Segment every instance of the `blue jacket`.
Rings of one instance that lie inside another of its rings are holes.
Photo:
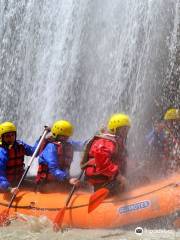
[[[57,150],[57,145],[56,145],[53,143],[48,143],[42,152],[39,156],[39,161],[40,165],[42,163],[47,165],[50,173],[56,178],[61,181],[69,178],[69,171],[67,170],[61,170],[59,167],[58,157]],[[79,141],[75,141],[71,139],[69,139],[68,142],[69,143],[72,145],[73,149],[73,151],[83,151],[86,143],[86,141],[84,142]]]
[[[6,176],[6,166],[8,159],[8,149],[5,148],[0,146],[0,191],[6,191],[9,186],[10,188],[10,184]],[[35,150],[37,143],[33,146],[31,146],[23,142],[24,141],[17,140],[17,143],[19,143],[23,145],[25,150],[25,155],[28,156],[32,156]],[[17,144],[15,143],[13,147],[16,148]]]
[[[160,151],[163,151],[163,145],[165,137],[163,129],[160,133],[159,131],[159,133],[154,130],[156,129],[153,129],[145,136],[146,140],[150,146],[152,146],[156,149]]]

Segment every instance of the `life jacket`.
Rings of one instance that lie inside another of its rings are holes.
[[[92,157],[90,154],[90,150],[95,140],[100,139],[105,139],[110,141],[114,143],[115,145],[115,150],[111,158],[111,161],[118,166],[118,167],[121,171],[121,174],[125,174],[127,152],[125,150],[125,146],[120,146],[120,145],[115,137],[115,135],[109,134],[105,133],[107,134],[102,134],[94,136],[87,144],[85,149],[84,154],[81,161],[81,168],[86,170],[85,171],[86,178],[91,184],[96,185],[94,184],[104,183],[108,181],[110,181],[113,179],[110,177],[106,176],[96,169],[96,160],[93,155]],[[112,177],[115,178],[115,176]]]
[[[166,169],[165,169],[168,175],[169,174],[173,173],[179,170],[177,169],[180,169],[180,142],[179,140],[167,126],[164,130],[164,134],[163,149],[163,160],[165,161]]]
[[[41,146],[42,146],[39,152],[39,154],[42,152],[48,143],[52,143],[56,145],[57,147],[57,151],[59,167],[61,170],[65,170],[67,169],[69,170],[71,163],[73,159],[73,148],[71,144],[67,142],[54,141],[52,138],[49,138],[45,139]],[[39,165],[37,174],[36,179],[36,183],[38,183],[42,181],[52,180],[56,180],[55,179],[49,172],[49,169],[47,164],[41,163]]]
[[[22,176],[24,172],[24,163],[25,149],[23,145],[17,142],[15,142],[15,144],[9,148],[5,147],[4,145],[0,145],[0,147],[2,147],[6,149],[8,154],[8,160],[6,166],[6,176],[9,182],[11,183],[17,181],[19,181]]]

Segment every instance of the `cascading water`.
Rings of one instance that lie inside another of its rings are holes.
[[[179,1],[144,1],[130,0],[124,1],[120,0],[108,1],[79,1],[71,0],[61,1],[57,0],[47,1],[23,0],[18,2],[1,0],[0,49],[1,49],[0,58],[1,67],[0,72],[1,105],[0,114],[0,121],[11,120],[17,124],[20,136],[31,141],[41,133],[43,124],[51,124],[55,119],[66,118],[73,122],[76,127],[75,136],[85,139],[94,133],[101,124],[105,124],[111,113],[123,111],[131,115],[134,125],[132,132],[132,143],[136,136],[144,138],[142,128],[149,127],[152,119],[162,115],[162,111],[170,105],[179,105],[179,83],[178,56],[179,50],[178,46],[179,28]],[[136,146],[136,152],[140,152],[140,148]]]
[[[102,0],[30,0],[10,1],[0,0],[0,88],[1,92],[0,111],[0,121],[11,120],[17,124],[19,137],[31,143],[41,134],[44,124],[51,124],[56,120],[62,118],[70,120],[75,126],[75,138],[86,139],[93,135],[100,125],[105,124],[111,113],[124,111],[132,117],[132,128],[129,136],[130,154],[135,159],[142,159],[141,151],[143,147],[144,135],[151,126],[152,121],[161,118],[165,109],[170,106],[180,107],[179,63],[180,5],[179,0]]]

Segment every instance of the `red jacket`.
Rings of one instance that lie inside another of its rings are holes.
[[[168,128],[164,128],[164,134],[163,149],[162,160],[164,160],[165,168],[165,173],[171,173],[169,174],[176,172],[179,168],[180,170],[180,143],[178,137],[176,136],[175,135],[172,130]]]
[[[105,182],[113,180],[117,176],[120,171],[122,175],[125,171],[125,168],[127,157],[124,141],[118,141],[115,137],[114,135],[108,134],[104,134],[100,136],[95,136],[94,139],[91,144],[88,155],[88,163],[85,172],[85,174],[88,180],[93,184]]]

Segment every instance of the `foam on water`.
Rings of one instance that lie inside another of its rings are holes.
[[[47,240],[51,239],[56,240],[90,240],[94,239],[99,240],[140,240],[179,240],[180,236],[180,231],[169,230],[161,229],[143,229],[143,233],[141,235],[137,235],[134,230],[130,231],[121,229],[107,230],[95,230],[73,229],[64,229],[63,233],[61,231],[57,233],[53,232],[51,222],[44,217],[38,218],[40,219],[27,217],[27,222],[16,221],[12,222],[10,226],[6,227],[0,229],[0,240]]]

